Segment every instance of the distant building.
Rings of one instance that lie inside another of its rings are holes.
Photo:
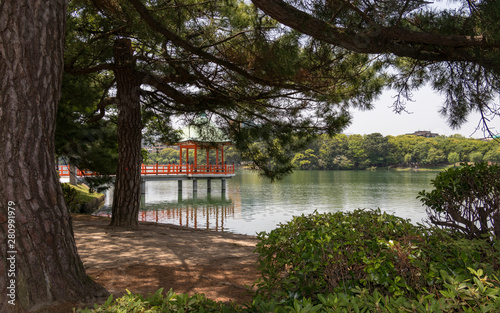
[[[414,135],[429,138],[433,138],[438,136],[440,135],[436,133],[432,133],[429,131],[422,131],[418,130],[420,131],[415,131],[415,132],[411,134],[406,134],[409,135]]]
[[[491,141],[493,140],[500,141],[500,135],[493,135],[490,137],[486,137],[479,140],[486,141]]]
[[[146,150],[147,150],[148,153],[156,153],[161,151],[164,149],[171,147],[172,146],[166,145],[162,143],[156,142],[153,146],[149,145],[148,146],[143,144],[142,148]]]

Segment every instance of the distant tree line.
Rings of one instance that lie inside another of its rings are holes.
[[[464,137],[460,135],[444,136],[429,138],[413,135],[383,136],[379,132],[366,135],[351,135],[339,134],[334,136],[322,135],[306,146],[303,150],[291,155],[292,163],[296,169],[307,170],[319,169],[324,170],[345,170],[395,166],[404,167],[432,167],[453,164],[463,162],[479,162],[483,161],[496,163],[500,163],[500,143],[494,140],[486,141]],[[174,148],[167,148],[160,151],[150,153],[145,161],[146,164],[177,164],[179,160],[179,150]],[[234,147],[225,148],[224,161],[228,164],[239,164],[244,159]],[[198,163],[203,165],[206,161],[206,154],[204,150],[198,152]],[[215,164],[215,153],[213,150],[210,154],[210,164]],[[194,160],[194,151],[190,150],[189,161]]]
[[[417,166],[432,167],[442,165],[454,164],[458,162],[478,162],[482,161],[500,163],[500,143],[494,140],[488,141],[466,138],[460,135],[444,136],[429,138],[414,135],[384,136],[379,133],[373,133],[368,135],[350,135],[340,134],[332,137],[321,136],[302,151],[295,154],[293,158],[293,163],[296,168],[305,170],[316,169],[336,170],[341,169],[365,169],[371,167],[377,167],[400,166],[404,167]]]

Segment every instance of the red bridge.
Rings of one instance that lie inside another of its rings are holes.
[[[212,176],[220,177],[227,176],[235,176],[235,169],[234,165],[229,165],[225,164],[221,165],[196,165],[192,164],[182,165],[174,164],[158,165],[160,164],[152,165],[141,164],[141,176],[161,176],[164,178],[169,178],[164,175],[171,175],[173,179],[178,179],[179,176],[196,177],[202,178]],[[69,177],[70,175],[69,165],[59,165],[59,173],[60,177]],[[80,177],[91,176],[95,176],[99,174],[92,172],[78,169],[76,175]]]

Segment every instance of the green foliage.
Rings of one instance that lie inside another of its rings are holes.
[[[477,163],[479,163],[483,161],[483,156],[481,152],[474,152],[470,154],[469,157],[470,162]]]
[[[315,168],[319,167],[318,166],[318,158],[315,154],[314,156],[314,152],[312,149],[308,149],[303,153],[305,154],[299,153],[296,154],[292,161],[292,165],[297,168],[303,170],[307,170]]]
[[[454,152],[450,152],[448,155],[448,159],[447,157],[449,163],[451,164],[455,164],[459,162],[460,161],[460,157],[458,153]]]
[[[236,308],[230,304],[219,303],[208,299],[202,295],[196,294],[192,296],[185,294],[176,294],[171,290],[163,295],[163,289],[159,289],[155,294],[145,297],[139,294],[132,294],[129,290],[126,295],[120,298],[113,299],[112,294],[104,304],[100,306],[96,304],[93,309],[88,309],[78,310],[78,312],[83,313],[150,313],[173,312],[185,313],[190,312],[237,312]]]
[[[68,162],[83,170],[87,170],[106,175],[115,174],[118,156],[116,125],[107,119],[93,122],[89,122],[102,95],[102,85],[107,83],[106,75],[74,76],[67,74],[63,76],[62,93],[58,108],[56,122],[55,145],[56,154],[65,158]]]
[[[350,295],[361,292],[371,294],[376,290],[384,296],[416,296],[421,290],[436,291],[444,286],[443,273],[471,278],[466,267],[477,268],[481,267],[489,273],[496,271],[500,253],[483,241],[458,240],[439,230],[431,231],[421,226],[412,225],[409,221],[375,210],[357,210],[353,212],[327,213],[296,217],[290,222],[268,233],[260,233],[256,251],[259,255],[259,267],[263,275],[256,284],[258,293],[264,297],[279,300],[304,297],[316,299],[318,294],[339,293]]]
[[[103,194],[94,193],[91,189],[84,185],[80,185],[74,186],[68,183],[62,183],[61,186],[66,205],[70,213],[89,213],[85,211],[84,205],[89,202],[90,202],[99,197],[103,196]]]
[[[412,135],[388,136],[384,137],[379,133],[366,135],[349,135],[339,134],[332,137],[325,135],[320,136],[309,143],[298,152],[292,155],[292,164],[298,169],[324,169],[333,170],[364,169],[371,167],[397,167],[401,166],[406,167],[413,166],[433,168],[440,167],[461,162],[471,161],[476,162],[487,161],[500,163],[499,141],[485,141],[467,138],[457,135],[448,137],[440,136],[433,138],[428,138]]]
[[[260,296],[255,297],[251,303],[240,305],[216,302],[197,294],[190,296],[186,294],[176,294],[171,290],[163,295],[163,289],[159,289],[155,294],[147,297],[137,294],[130,293],[120,298],[114,300],[112,295],[102,306],[95,304],[93,309],[87,309],[73,310],[80,313],[119,313],[139,312],[143,313],[178,312],[208,312],[241,313],[269,312],[280,313],[306,313],[389,312],[498,312],[500,308],[500,293],[499,282],[496,277],[489,278],[482,270],[469,269],[473,279],[466,279],[453,277],[443,272],[444,288],[435,293],[419,295],[413,298],[384,295],[376,290],[370,293],[365,290],[360,290],[350,296],[344,293],[326,294],[318,294],[316,301],[309,298],[295,298],[284,301],[277,301],[273,299],[265,299]]]
[[[469,238],[481,238],[493,236],[500,240],[500,165],[490,165],[486,163],[479,163],[474,165],[463,165],[457,168],[451,168],[438,174],[432,183],[435,189],[430,192],[423,191],[419,193],[420,200],[427,208],[427,213],[431,223],[463,234]]]
[[[74,213],[80,212],[79,211],[79,207],[80,209],[81,202],[77,199],[78,191],[74,188],[68,183],[62,183],[61,186],[63,193],[64,199],[69,212]]]
[[[412,260],[417,252],[413,242],[423,237],[422,231],[405,220],[377,211],[356,210],[348,213],[339,212],[296,217],[290,222],[268,233],[259,234],[260,241],[257,246],[262,277],[257,284],[259,292],[278,298],[297,297],[313,297],[321,293],[334,292],[351,293],[353,288],[366,288],[370,290],[381,287],[387,294],[404,294],[418,286],[419,276],[412,270],[414,266]]]

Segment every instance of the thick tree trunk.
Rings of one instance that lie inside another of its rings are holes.
[[[0,209],[0,312],[14,312],[35,311],[46,306],[69,302],[73,303],[92,299],[96,295],[101,295],[106,291],[87,277],[77,252],[70,217],[64,201],[56,169],[54,149],[54,134],[57,104],[59,99],[63,65],[63,53],[66,1],[60,0],[38,2],[19,0],[17,1],[0,1]]]
[[[138,213],[140,208],[141,192],[141,177],[140,173],[142,160],[141,149],[142,130],[140,100],[140,80],[134,68],[133,53],[130,40],[126,39],[119,39],[115,42],[114,51],[115,63],[116,67],[115,71],[115,75],[117,83],[118,112],[118,136],[119,156],[112,210],[112,216],[111,225],[116,226],[132,228],[137,227],[138,223]]]

